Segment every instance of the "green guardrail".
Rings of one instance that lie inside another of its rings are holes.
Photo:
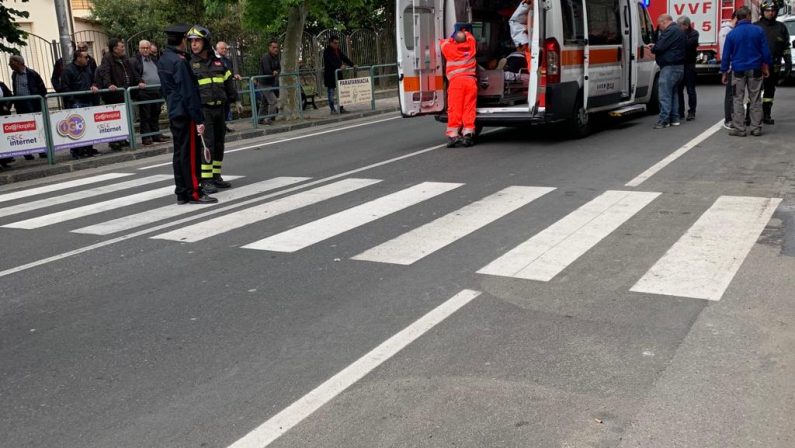
[[[371,110],[376,110],[375,85],[375,79],[397,78],[397,71],[393,74],[375,74],[376,70],[393,67],[397,68],[397,63],[393,64],[380,64],[360,67],[358,66],[342,68],[335,70],[335,85],[338,86],[341,74],[348,71],[353,71],[353,76],[356,77],[359,71],[367,70],[368,76],[370,80],[371,92]],[[335,89],[336,102],[337,106],[341,108],[339,97],[339,87]]]
[[[278,77],[279,79],[279,86],[261,87],[257,81],[276,78],[271,75],[260,75],[249,77],[249,91],[252,113],[251,121],[254,128],[258,127],[260,118],[274,118],[278,116],[278,111],[274,114],[269,114],[259,115],[259,108],[260,105],[256,97],[258,92],[288,92],[291,90],[297,95],[296,104],[299,105],[299,115],[302,120],[304,118],[301,97],[301,92],[300,73],[295,72],[291,73],[280,73]],[[291,82],[286,85],[282,80],[294,78]]]

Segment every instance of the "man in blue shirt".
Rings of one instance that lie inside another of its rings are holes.
[[[733,96],[733,128],[730,132],[731,136],[746,137],[745,112],[744,108],[745,96],[747,90],[749,101],[750,123],[750,133],[754,136],[761,136],[763,113],[761,95],[763,79],[769,77],[769,68],[772,64],[772,60],[766,37],[763,30],[751,23],[751,10],[747,7],[743,7],[736,10],[737,22],[735,27],[728,35],[724,44],[721,65],[721,71],[723,75],[723,83],[727,84],[729,80],[729,73],[731,69]]]
[[[666,13],[658,17],[658,24],[661,34],[656,44],[647,44],[651,52],[655,54],[657,63],[661,69],[659,77],[658,92],[660,107],[660,113],[658,121],[654,128],[659,129],[680,125],[680,115],[678,98],[676,94],[676,88],[683,79],[687,40],[685,33],[680,27],[676,25],[671,16]]]

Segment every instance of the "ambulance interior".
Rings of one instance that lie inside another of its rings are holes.
[[[528,103],[529,76],[526,58],[522,52],[518,52],[511,37],[509,26],[509,20],[519,4],[519,0],[469,0],[468,5],[471,16],[472,32],[478,43],[477,55],[478,71],[478,107],[508,107]],[[456,21],[463,22],[469,21],[468,17],[459,17]]]

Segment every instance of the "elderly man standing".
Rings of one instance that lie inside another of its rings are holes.
[[[97,70],[96,80],[101,88],[110,90],[110,93],[103,94],[103,99],[106,104],[117,104],[124,103],[125,99],[123,89],[136,85],[143,90],[146,86],[130,65],[129,61],[125,56],[125,45],[123,40],[115,38],[109,40],[108,47],[108,53],[104,56],[100,65]],[[114,142],[110,144],[111,149],[116,151],[121,150],[121,147],[129,145],[128,140],[121,143]]]
[[[160,86],[160,81],[156,61],[151,58],[151,42],[142,39],[139,43],[139,49],[138,54],[129,60],[130,65],[136,77],[149,86]],[[153,144],[153,142],[165,142],[167,138],[159,134],[159,122],[161,111],[161,103],[147,103],[139,105],[140,129],[140,133],[145,136],[142,139],[142,144],[146,146]],[[148,101],[161,99],[162,95],[157,87],[151,88],[136,91],[135,99],[139,101]]]
[[[23,57],[19,55],[12,55],[9,59],[9,66],[12,71],[12,86],[14,96],[27,96],[31,95],[46,96],[47,90],[42,78],[37,72],[27,67]],[[14,102],[16,113],[20,114],[38,112],[42,111],[41,101],[33,99],[28,100],[22,100]],[[25,155],[25,159],[30,160],[34,158],[32,155]],[[42,158],[46,158],[46,154],[42,153],[38,155]]]
[[[761,96],[763,78],[770,76],[769,68],[772,64],[772,59],[766,36],[763,30],[751,23],[751,10],[747,7],[742,7],[737,10],[736,15],[738,21],[735,27],[728,35],[725,40],[721,64],[722,80],[725,85],[729,82],[729,71],[731,71],[733,94],[733,129],[728,133],[732,136],[746,137],[745,110],[745,93],[748,92],[751,136],[761,136],[763,114]]]
[[[676,26],[671,16],[667,14],[659,15],[657,23],[661,32],[657,44],[647,44],[646,47],[655,54],[657,63],[661,69],[659,77],[658,92],[660,104],[660,112],[658,121],[653,129],[659,129],[680,125],[679,103],[675,92],[678,85],[684,77],[684,67],[686,52],[686,36],[680,27]]]
[[[235,81],[239,81],[242,79],[239,73],[235,70],[233,62],[228,58],[229,48],[228,44],[223,41],[219,41],[215,47],[216,54],[223,64],[225,68],[233,73],[233,77]],[[225,113],[226,121],[228,122],[232,120],[231,104],[225,104]],[[236,105],[239,114],[242,114],[242,104],[238,101]],[[226,128],[226,132],[230,133],[235,131],[227,125]]]
[[[66,98],[66,102],[69,108],[81,108],[94,106],[99,104],[98,88],[94,78],[95,73],[89,64],[89,56],[87,52],[83,50],[76,50],[74,54],[74,58],[73,62],[66,66],[62,72],[60,83],[64,92],[79,92],[90,91],[93,93],[79,94],[72,95]],[[74,159],[78,159],[82,157],[91,157],[99,153],[90,145],[88,146],[71,148],[71,154]]]

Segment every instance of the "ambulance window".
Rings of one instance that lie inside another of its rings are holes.
[[[644,44],[649,44],[653,42],[654,34],[654,26],[652,25],[650,17],[647,10],[642,4],[638,4],[640,21],[641,34]]]
[[[562,10],[564,43],[582,43],[585,38],[584,31],[583,0],[561,0]]]
[[[619,15],[618,0],[589,0],[586,4],[587,9],[588,27],[588,40],[591,45],[619,45],[622,41],[622,36]]]
[[[419,36],[419,34],[414,31],[414,13],[418,15],[420,30],[424,30],[424,35],[434,32],[434,19],[433,12],[428,9],[424,9],[408,7],[404,11],[403,15],[404,35],[404,41],[407,50],[414,50],[415,44],[415,35]]]

